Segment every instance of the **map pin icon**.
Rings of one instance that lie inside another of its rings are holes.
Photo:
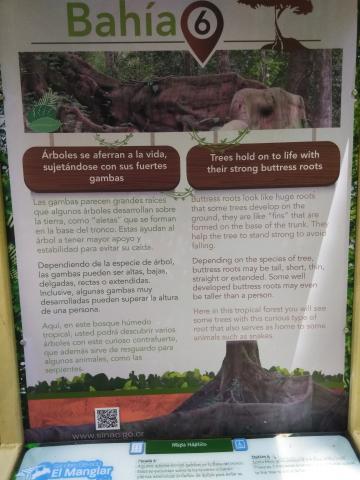
[[[184,11],[181,18],[181,27],[185,38],[196,60],[204,67],[207,62],[213,53],[222,33],[224,26],[224,18],[219,8],[209,1],[203,0],[192,2]]]

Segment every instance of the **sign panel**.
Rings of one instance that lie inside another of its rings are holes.
[[[345,431],[347,420],[347,395],[343,386],[352,147],[353,100],[357,6],[356,1],[316,0],[293,2],[202,1],[152,2],[116,0],[74,2],[6,0],[1,3],[1,54],[5,67],[3,72],[23,329],[30,429],[26,432],[28,441],[123,440],[223,437],[280,432]]]
[[[344,478],[351,480],[358,478],[360,471],[360,463],[346,438],[334,436],[326,437],[281,437],[250,440],[239,438],[233,440],[217,439],[209,440],[137,442],[126,444],[112,444],[35,448],[26,454],[16,478],[18,480],[48,479],[69,480],[78,479],[114,480],[169,479],[183,477],[196,479],[220,477],[226,479],[242,477],[251,480],[264,476],[270,480],[310,479],[314,480],[320,476],[333,480]]]

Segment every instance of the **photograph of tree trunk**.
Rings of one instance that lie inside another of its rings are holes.
[[[27,132],[44,131],[44,123],[39,116],[46,116],[51,130],[65,133],[92,132],[108,133],[115,132],[171,132],[252,129],[327,128],[340,127],[342,62],[342,50],[314,50],[299,48],[291,51],[268,48],[260,50],[217,51],[204,69],[198,65],[189,52],[177,51],[128,52],[20,53],[20,64],[25,128]],[[280,31],[277,27],[275,42],[284,42]],[[276,21],[284,10],[275,9]]]
[[[345,431],[347,422],[347,394],[343,391],[335,391],[318,383],[314,375],[307,374],[290,376],[281,374],[277,371],[264,369],[261,364],[259,348],[257,341],[228,341],[226,345],[226,353],[217,375],[182,403],[169,414],[148,419],[122,423],[119,439],[134,438],[140,434],[144,439],[201,438],[223,436],[233,437],[243,435],[273,434],[284,432],[326,432]],[[72,441],[76,439],[97,439],[94,423],[89,425],[51,426],[43,428],[33,428],[26,431],[26,438],[28,442]],[[103,431],[102,440],[107,438]]]

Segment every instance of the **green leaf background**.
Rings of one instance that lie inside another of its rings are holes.
[[[17,268],[15,239],[10,184],[8,161],[6,145],[5,125],[1,73],[0,71],[0,167],[2,190],[4,205],[6,228],[8,243],[8,252],[10,280],[12,295],[12,303],[14,320],[15,332],[19,370],[19,378],[21,399],[23,422],[26,428],[28,424],[28,416],[26,394],[26,377],[24,355],[23,348],[21,344],[22,338],[22,329],[20,303],[18,277]]]

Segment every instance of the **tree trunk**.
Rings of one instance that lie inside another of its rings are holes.
[[[116,65],[116,57],[117,53],[116,52],[106,51],[105,53],[104,51],[105,59],[105,64],[107,73],[112,77],[115,77],[117,73],[115,63]]]
[[[217,67],[218,73],[227,73],[232,72],[230,59],[229,52],[224,50],[220,50],[216,52],[217,58]]]
[[[310,97],[310,82],[311,82],[314,65],[314,52],[306,49],[294,50],[289,57],[287,83],[286,90],[294,94],[299,95],[304,99],[308,121],[310,125],[314,125],[314,103]]]
[[[194,75],[195,71],[195,67],[194,60],[190,52],[183,52],[184,66],[184,68],[183,75],[188,76]]]
[[[281,31],[278,24],[278,9],[275,5],[275,35],[274,50],[284,51],[285,50],[284,41]]]
[[[313,124],[320,128],[328,128],[332,127],[332,54],[331,50],[319,50],[315,52],[314,61],[315,73],[314,77],[317,82],[317,97],[315,101],[314,121]]]

